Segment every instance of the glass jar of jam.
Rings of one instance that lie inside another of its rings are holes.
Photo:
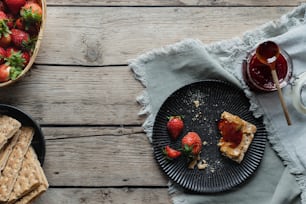
[[[257,59],[256,54],[254,49],[247,57],[246,61],[243,64],[242,70],[243,72],[243,77],[246,83],[251,89],[255,91],[268,92],[277,90],[276,86],[273,81],[271,73],[271,69],[267,65],[263,64]],[[285,87],[288,83],[292,75],[292,68],[293,70],[291,58],[289,56],[285,51],[281,49],[280,54],[276,61],[276,70],[281,88]]]

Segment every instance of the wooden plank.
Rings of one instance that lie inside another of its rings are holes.
[[[0,95],[6,97],[1,97],[1,103],[10,104],[16,106],[31,115],[36,120],[43,125],[47,124],[76,125],[80,124],[101,125],[111,125],[115,124],[120,125],[126,124],[135,125],[139,125],[143,123],[143,118],[138,116],[141,107],[136,101],[136,97],[142,92],[143,88],[139,82],[135,80],[131,71],[127,66],[121,67],[94,67],[86,68],[82,67],[44,66],[34,66],[25,77],[15,84],[7,88],[0,89]]]
[[[188,0],[152,0],[148,1],[144,0],[86,0],[88,1],[80,0],[48,0],[48,5],[76,5],[81,6],[79,5],[90,6],[295,6],[303,2],[299,0],[290,0],[292,1],[284,0],[271,0],[267,1],[259,0],[261,1],[245,0]]]
[[[60,127],[48,128],[42,128],[46,138],[46,157],[44,167],[46,175],[51,186],[82,186],[95,187],[134,186],[138,187],[147,186],[161,186],[166,187],[168,180],[159,167],[153,156],[152,147],[147,138],[140,127],[132,127],[128,128],[122,127]]]
[[[50,7],[48,10],[46,28],[44,37],[41,48],[36,63],[48,64],[77,65],[86,65],[95,66],[119,64],[126,64],[128,60],[136,57],[140,54],[153,48],[159,47],[179,41],[186,38],[194,38],[202,40],[205,43],[209,43],[230,38],[241,35],[245,31],[252,29],[270,20],[278,19],[279,17],[292,9],[292,7],[230,7],[226,8],[222,7],[205,7],[201,8],[191,7],[188,8],[180,7],[84,7]]]
[[[109,204],[113,203],[118,204],[170,204],[170,199],[166,188],[125,188],[95,188],[91,189],[77,188],[51,188],[39,198],[36,200],[35,204],[60,204],[58,203],[73,204]]]

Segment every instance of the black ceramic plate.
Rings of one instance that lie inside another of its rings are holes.
[[[153,129],[153,134],[152,139],[155,157],[161,168],[170,179],[188,191],[200,193],[214,193],[229,190],[241,184],[249,178],[255,171],[259,165],[262,159],[265,147],[267,132],[261,119],[254,118],[252,112],[249,111],[250,103],[243,91],[237,88],[232,85],[222,81],[209,80],[194,83],[181,88],[168,97],[161,107],[156,117]],[[240,117],[256,125],[258,129],[252,142],[241,164],[239,164],[225,157],[221,154],[217,145],[218,141],[221,136],[217,128],[217,123],[223,111],[227,111]],[[162,149],[167,145],[177,149],[181,148],[181,139],[188,131],[194,131],[198,133],[204,143],[201,154],[201,159],[203,159],[208,163],[208,167],[203,170],[193,169],[188,169],[188,162],[184,156],[172,161],[168,161],[163,154]],[[175,141],[171,140],[168,134],[166,125],[168,120],[167,117],[173,115],[180,115],[184,116],[185,127],[179,138]],[[199,101],[199,105],[197,106],[195,101]]]
[[[33,127],[35,132],[33,138],[31,145],[32,145],[38,157],[38,159],[40,162],[42,166],[44,162],[45,152],[45,143],[43,134],[40,127],[29,115],[13,106],[2,104],[0,104],[0,114],[7,115],[12,117],[19,121],[24,126],[29,126]]]

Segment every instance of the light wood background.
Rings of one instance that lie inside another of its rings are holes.
[[[153,157],[151,146],[141,127],[144,118],[137,115],[141,107],[135,99],[144,88],[134,77],[127,64],[128,59],[132,59],[144,52],[188,38],[197,38],[206,43],[210,43],[239,36],[244,32],[271,20],[276,19],[299,5],[302,1],[294,0],[172,0],[47,0],[47,20],[45,33],[39,54],[30,72],[19,82],[7,88],[0,89],[0,102],[16,106],[28,113],[42,126],[46,141],[46,155],[44,169],[51,188],[34,203],[41,204],[68,204],[133,203],[160,204],[171,203],[168,193],[167,179],[159,169]]]

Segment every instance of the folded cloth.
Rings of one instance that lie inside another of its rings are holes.
[[[174,203],[225,203],[229,204],[256,203],[277,204],[306,203],[306,179],[305,175],[306,165],[305,153],[306,141],[303,137],[306,130],[306,126],[302,125],[306,122],[306,116],[296,111],[292,105],[291,90],[291,84],[283,89],[285,98],[293,124],[292,126],[287,126],[276,92],[261,94],[251,92],[242,79],[241,69],[243,61],[246,57],[246,53],[253,49],[264,40],[272,40],[278,43],[292,58],[294,68],[292,84],[297,75],[306,71],[306,14],[306,4],[302,4],[291,12],[283,16],[279,20],[269,22],[252,31],[245,33],[242,38],[237,38],[206,45],[197,40],[188,39],[173,45],[151,51],[140,56],[129,64],[135,75],[146,87],[143,93],[137,100],[144,106],[139,114],[148,114],[143,126],[150,140],[152,135],[152,128],[156,114],[165,99],[173,92],[186,84],[205,79],[221,79],[229,81],[241,87],[250,99],[251,109],[256,117],[263,116],[269,134],[268,138],[270,142],[267,146],[262,163],[254,176],[250,178],[248,182],[231,191],[215,195],[200,195],[184,193],[178,186],[172,183],[169,189],[173,196]],[[295,198],[300,194],[300,199]]]

